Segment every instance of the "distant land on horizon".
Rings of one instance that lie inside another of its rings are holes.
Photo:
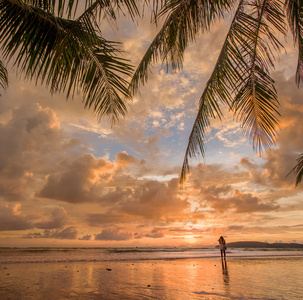
[[[295,243],[272,243],[253,241],[241,241],[237,242],[226,243],[227,248],[303,248],[303,244]]]

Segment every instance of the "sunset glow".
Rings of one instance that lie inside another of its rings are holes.
[[[281,128],[278,133],[276,148],[262,154],[254,153],[252,147],[242,133],[240,126],[231,115],[227,117],[223,127],[219,120],[213,120],[207,138],[205,158],[192,159],[189,178],[183,188],[179,184],[179,177],[188,139],[197,111],[198,102],[219,54],[229,24],[227,20],[215,24],[211,32],[190,46],[186,51],[183,70],[179,72],[166,71],[165,66],[157,65],[152,69],[148,82],[128,105],[128,114],[112,127],[106,119],[99,122],[97,117],[93,112],[83,108],[80,94],[71,101],[66,101],[64,95],[58,94],[51,95],[47,89],[17,76],[10,65],[9,89],[1,91],[0,104],[0,247],[59,246],[79,246],[83,247],[122,246],[142,247],[147,246],[212,246],[216,244],[219,236],[224,234],[227,242],[249,240],[274,242],[278,241],[303,243],[303,185],[295,186],[295,174],[289,174],[303,148],[302,88],[297,88],[294,78],[297,56],[292,47],[291,37],[287,55],[282,53],[273,77],[276,82],[281,108]],[[131,21],[126,18],[119,21],[117,33],[106,24],[103,31],[124,43],[124,49],[134,65],[138,63],[157,31],[146,19],[139,22],[136,29]]]

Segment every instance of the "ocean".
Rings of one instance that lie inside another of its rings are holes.
[[[174,247],[170,248],[150,247],[128,248],[0,248],[0,264],[7,263],[24,263],[79,262],[104,262],[108,261],[149,260],[187,259],[200,258],[215,258],[220,256],[220,251],[215,248],[178,248]],[[303,249],[275,249],[235,248],[226,250],[227,257],[231,258],[286,257],[303,256]]]
[[[220,259],[219,249],[193,248],[145,248],[138,248],[0,248],[0,300],[6,300],[41,299],[46,300],[77,299],[92,300],[96,299],[117,300],[147,299],[180,300],[186,299],[221,300],[294,300],[303,299],[303,249],[228,249],[226,261]]]

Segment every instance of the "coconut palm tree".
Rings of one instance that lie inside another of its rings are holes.
[[[82,92],[84,105],[91,108],[101,117],[105,115],[109,116],[112,122],[116,121],[119,115],[124,115],[126,111],[125,98],[131,98],[127,82],[125,78],[130,76],[133,69],[128,60],[123,59],[119,43],[107,40],[103,37],[99,25],[103,17],[115,22],[118,13],[129,14],[131,18],[135,18],[139,13],[136,2],[132,0],[87,0],[80,3],[86,7],[80,8],[76,0],[0,0],[0,57],[4,58],[0,62],[0,85],[5,88],[8,82],[7,73],[2,61],[11,61],[15,68],[23,73],[26,78],[44,83],[48,86],[51,92],[65,92],[67,97],[72,97],[77,90]]]
[[[302,80],[303,72],[303,3],[299,0],[153,0],[155,23],[164,18],[163,25],[147,50],[132,78],[129,87],[124,77],[131,76],[132,68],[129,61],[124,59],[118,43],[106,40],[102,35],[99,25],[103,17],[115,21],[118,13],[129,14],[132,19],[139,16],[138,0],[86,0],[84,9],[79,8],[78,1],[70,0],[0,0],[0,58],[10,62],[28,78],[45,83],[52,92],[65,92],[67,97],[72,97],[77,90],[82,91],[84,105],[91,108],[101,117],[105,115],[109,116],[113,122],[126,112],[125,98],[129,99],[147,79],[150,64],[160,59],[175,69],[182,69],[184,51],[190,43],[194,41],[198,33],[208,31],[215,22],[224,17],[232,18],[230,27],[213,71],[200,98],[198,111],[188,142],[181,173],[181,183],[184,182],[189,171],[189,158],[204,154],[204,144],[206,132],[212,118],[223,118],[222,106],[228,106],[242,125],[244,134],[248,136],[257,152],[268,149],[274,145],[278,126],[279,106],[277,94],[271,74],[274,64],[274,60],[283,46],[277,36],[287,34],[287,22],[299,53],[296,80],[298,86]],[[8,83],[6,70],[0,59],[0,85],[5,88]],[[294,170],[297,174],[297,184],[303,175],[299,159]]]
[[[216,64],[203,92],[200,98],[198,112],[188,142],[181,173],[181,185],[185,182],[189,169],[189,158],[199,155],[204,156],[204,144],[206,132],[212,118],[222,119],[223,115],[222,106],[228,106],[236,118],[241,124],[244,134],[249,137],[255,151],[260,153],[275,145],[279,116],[279,104],[277,94],[271,72],[274,67],[275,58],[283,48],[283,44],[277,37],[287,35],[287,22],[293,37],[295,46],[298,50],[298,63],[296,75],[296,80],[298,87],[303,78],[303,2],[298,0],[247,0],[233,1],[217,0],[213,1],[201,0],[164,0],[162,6],[155,12],[155,22],[165,16],[164,23],[148,49],[134,74],[130,87],[132,92],[138,91],[139,85],[146,81],[150,64],[161,59],[174,69],[181,69],[184,52],[189,43],[194,41],[198,33],[209,30],[214,22],[221,18],[228,17],[232,18],[231,23]],[[302,163],[303,159],[302,154],[294,170],[297,174],[297,184],[301,179],[303,172]]]

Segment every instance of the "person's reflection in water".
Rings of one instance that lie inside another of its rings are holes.
[[[228,271],[227,264],[226,260],[221,260],[222,264],[222,268],[223,280],[226,294],[229,294],[230,293],[229,276]]]
[[[228,276],[228,273],[227,264],[226,260],[221,260],[222,264],[222,274],[224,275],[223,277],[225,282],[225,276],[229,277]],[[230,279],[228,278],[227,278],[228,280]]]

